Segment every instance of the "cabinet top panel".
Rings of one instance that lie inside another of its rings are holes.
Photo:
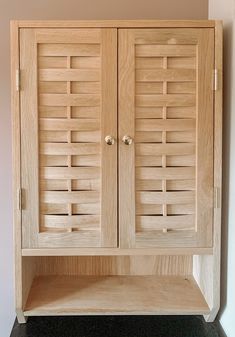
[[[216,20],[74,20],[48,20],[12,20],[11,23],[14,26],[18,26],[19,28],[36,27],[34,28],[45,27],[64,27],[68,28],[85,27],[94,27],[132,28],[151,27],[155,28],[162,27],[202,27],[215,27],[216,23]]]

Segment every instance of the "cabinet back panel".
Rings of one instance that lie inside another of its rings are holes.
[[[88,256],[50,257],[37,257],[36,260],[37,269],[36,274],[39,275],[192,275],[192,256],[183,255],[185,256]]]

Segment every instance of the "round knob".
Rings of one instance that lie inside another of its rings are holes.
[[[133,140],[130,136],[126,135],[122,138],[123,143],[127,145],[131,145],[133,141]]]
[[[115,140],[111,135],[107,135],[105,138],[105,142],[109,145],[113,145],[115,141]]]

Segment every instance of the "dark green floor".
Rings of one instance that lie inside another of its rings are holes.
[[[180,337],[224,337],[220,332],[219,326],[217,322],[211,323],[206,323],[202,317],[198,316],[88,316],[82,316],[78,317],[33,317],[28,320],[27,324],[19,325],[16,321],[10,337],[96,337]]]

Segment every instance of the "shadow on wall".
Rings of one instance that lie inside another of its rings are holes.
[[[223,50],[224,60],[223,65],[224,69],[224,73],[223,108],[223,178],[223,189],[222,198],[223,202],[222,217],[222,236],[221,267],[221,308],[219,314],[219,318],[223,313],[227,303],[227,283],[228,261],[228,235],[229,213],[229,198],[230,188],[229,184],[230,178],[230,159],[231,134],[232,94],[232,65],[233,33],[233,21],[224,25],[224,46]]]

